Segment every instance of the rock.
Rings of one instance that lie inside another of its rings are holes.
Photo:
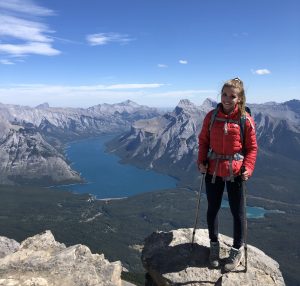
[[[2,258],[9,254],[13,253],[19,249],[20,245],[17,241],[4,237],[0,237],[0,258]]]
[[[221,256],[221,267],[216,269],[210,268],[208,264],[209,244],[208,231],[203,229],[197,229],[195,236],[195,243],[192,248],[191,242],[193,229],[178,229],[168,232],[156,232],[152,234],[146,239],[142,255],[142,262],[144,267],[155,284],[149,284],[162,286],[167,285],[193,285],[202,286],[207,285],[238,286],[242,285],[249,286],[267,285],[269,286],[274,285],[281,286],[285,285],[278,263],[261,251],[253,246],[248,245],[248,271],[245,273],[244,261],[235,271],[229,273],[225,273],[222,268],[229,253],[232,239],[224,235],[220,235]]]
[[[122,286],[134,286],[136,285],[129,282],[125,281],[122,281]]]
[[[10,285],[19,286],[80,286],[82,285],[89,286],[119,286],[127,284],[122,284],[121,275],[122,267],[119,261],[110,263],[102,254],[92,254],[88,247],[80,244],[68,247],[63,244],[56,241],[49,230],[43,233],[29,238],[22,242],[19,249],[15,252],[8,253],[5,257],[0,258],[0,286],[6,286]]]

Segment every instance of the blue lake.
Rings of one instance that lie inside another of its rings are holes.
[[[85,139],[68,144],[66,151],[67,158],[72,162],[72,168],[79,172],[83,178],[88,182],[86,183],[65,186],[70,190],[76,193],[89,193],[96,196],[97,199],[110,198],[121,198],[131,196],[140,193],[163,189],[176,188],[177,180],[169,176],[161,174],[151,170],[145,170],[137,168],[133,166],[119,163],[120,158],[113,154],[105,152],[105,143],[114,137],[106,135],[101,137]],[[275,211],[268,211],[259,207],[247,207],[247,218],[262,218],[266,212],[277,212]],[[223,200],[222,207],[228,207],[228,201]]]
[[[114,137],[108,135],[100,137],[87,139],[74,142],[69,145],[66,151],[67,158],[72,162],[72,168],[81,173],[81,176],[88,182],[84,184],[69,185],[67,188],[77,193],[90,193],[94,195],[98,198],[115,198],[126,197],[145,192],[176,187],[177,180],[171,177],[149,170],[140,169],[130,165],[119,163],[120,158],[113,154],[105,152],[105,142],[106,142]]]

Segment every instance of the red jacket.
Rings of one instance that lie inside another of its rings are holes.
[[[241,140],[241,134],[240,125],[233,122],[227,122],[227,132],[226,130],[225,121],[215,120],[210,131],[209,128],[212,115],[214,111],[212,109],[206,116],[203,122],[202,129],[198,137],[199,141],[198,163],[207,161],[207,155],[210,147],[216,154],[227,155],[232,155],[236,153],[244,154],[244,159],[239,161],[233,161],[232,163],[233,175],[236,176],[240,174],[240,169],[243,164],[245,166],[250,176],[253,172],[256,159],[258,146],[257,145],[255,130],[255,124],[253,119],[247,112],[247,118],[244,133],[244,149]],[[225,177],[230,177],[229,160],[219,160],[218,168],[216,168],[216,159],[213,160],[209,159],[208,172],[209,174],[213,174],[216,169],[216,174],[216,176]],[[227,115],[222,112],[222,108],[220,107],[216,117],[238,121],[240,120],[238,106],[236,106],[234,111],[231,114]]]

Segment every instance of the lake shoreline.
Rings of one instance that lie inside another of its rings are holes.
[[[102,156],[109,160],[114,160],[115,168],[134,168],[138,169],[141,173],[154,172],[163,176],[167,176],[175,179],[175,178],[167,174],[159,172],[159,170],[152,170],[143,168],[140,166],[133,166],[132,164],[124,162],[120,156],[116,154],[109,150],[108,146],[110,141],[115,139],[119,134],[106,134],[103,136],[97,136],[91,137],[84,139],[80,139],[69,142],[65,149],[67,158],[71,161],[73,166],[76,171],[80,171],[80,174],[87,175],[83,170],[77,169],[80,162],[76,161],[76,158],[78,158],[71,153],[73,146],[85,146],[86,142],[92,142],[92,146],[96,141],[96,143],[102,144],[101,148],[97,144],[97,155],[96,153],[92,156],[92,160],[99,155],[99,159]],[[167,185],[161,188],[153,187],[152,190],[143,191],[139,191],[131,194],[123,195],[117,195],[114,197],[109,193],[107,193],[107,196],[100,195],[92,191],[88,188],[92,187],[95,182],[91,181],[87,181],[84,183],[74,184],[70,184],[58,187],[60,188],[62,187],[76,194],[88,193],[90,196],[94,196],[96,200],[107,201],[117,200],[121,200],[141,193],[148,192],[154,192],[159,191],[163,189],[176,189],[185,188],[191,191],[196,191],[192,188],[187,186],[183,187],[181,184],[181,178],[176,178],[176,183],[172,186]],[[247,206],[247,217],[257,219],[264,218],[266,214],[275,213],[281,213],[274,210],[268,210],[259,206]],[[225,199],[223,199],[222,207],[228,207],[228,201]],[[86,188],[88,191],[81,191],[80,188]],[[127,183],[127,180],[124,181],[124,187]],[[101,190],[101,184],[97,187]],[[86,175],[83,179],[87,180]],[[56,188],[54,185],[50,187]],[[80,150],[83,148],[79,148],[79,152]],[[101,151],[99,154],[99,149]],[[81,156],[78,157],[81,159]]]

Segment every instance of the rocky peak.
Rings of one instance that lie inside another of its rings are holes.
[[[186,99],[181,99],[178,104],[177,106],[180,107],[185,108],[183,107],[195,106],[190,100]]]
[[[191,100],[186,99],[181,99],[175,109],[176,114],[178,114],[183,111],[189,113],[194,113],[198,111],[198,110],[197,106],[190,101]]]
[[[87,246],[79,244],[68,247],[61,243],[57,242],[49,230],[43,233],[29,238],[22,242],[19,247],[17,242],[9,243],[7,238],[0,238],[0,252],[5,249],[4,257],[0,258],[0,286],[15,285],[56,286],[68,285],[69,286],[78,286],[82,285],[93,286],[122,286],[121,274],[122,268],[120,261],[110,262],[105,258],[103,254],[92,254],[90,250]],[[14,245],[8,249],[7,245]]]
[[[139,107],[140,105],[135,102],[131,100],[127,100],[125,101],[120,103],[120,105],[125,105],[135,107]]]
[[[217,106],[217,102],[209,98],[208,98],[202,103],[201,107],[203,110],[207,112],[212,109],[216,107]]]
[[[41,104],[40,104],[35,107],[38,109],[46,109],[50,108],[50,105],[46,102]]]
[[[288,106],[289,108],[290,109],[295,112],[300,113],[300,100],[293,99],[295,100],[291,100],[284,103],[284,105]]]
[[[209,286],[213,285],[234,286],[246,285],[244,286],[274,285],[281,286],[285,285],[278,263],[263,252],[253,246],[248,245],[248,257],[247,272],[243,271],[246,269],[242,264],[234,272],[224,273],[222,269],[225,259],[228,255],[232,239],[224,235],[220,235],[220,243],[221,249],[220,253],[221,259],[221,268],[213,269],[208,265],[209,245],[208,230],[199,228],[196,232],[194,245],[191,244],[192,233],[193,229],[179,229],[168,232],[155,232],[146,239],[142,254],[142,262],[148,274],[149,285],[196,285]]]
[[[130,100],[128,100],[123,102],[114,104],[109,104],[105,103],[93,106],[88,108],[87,110],[88,112],[93,114],[102,113],[103,115],[108,114],[113,114],[120,113],[118,114],[126,113],[130,114],[131,113],[141,112],[142,113],[149,113],[149,114],[153,113],[153,116],[149,116],[147,117],[152,117],[159,114],[155,108],[147,107],[149,106],[140,105]]]

